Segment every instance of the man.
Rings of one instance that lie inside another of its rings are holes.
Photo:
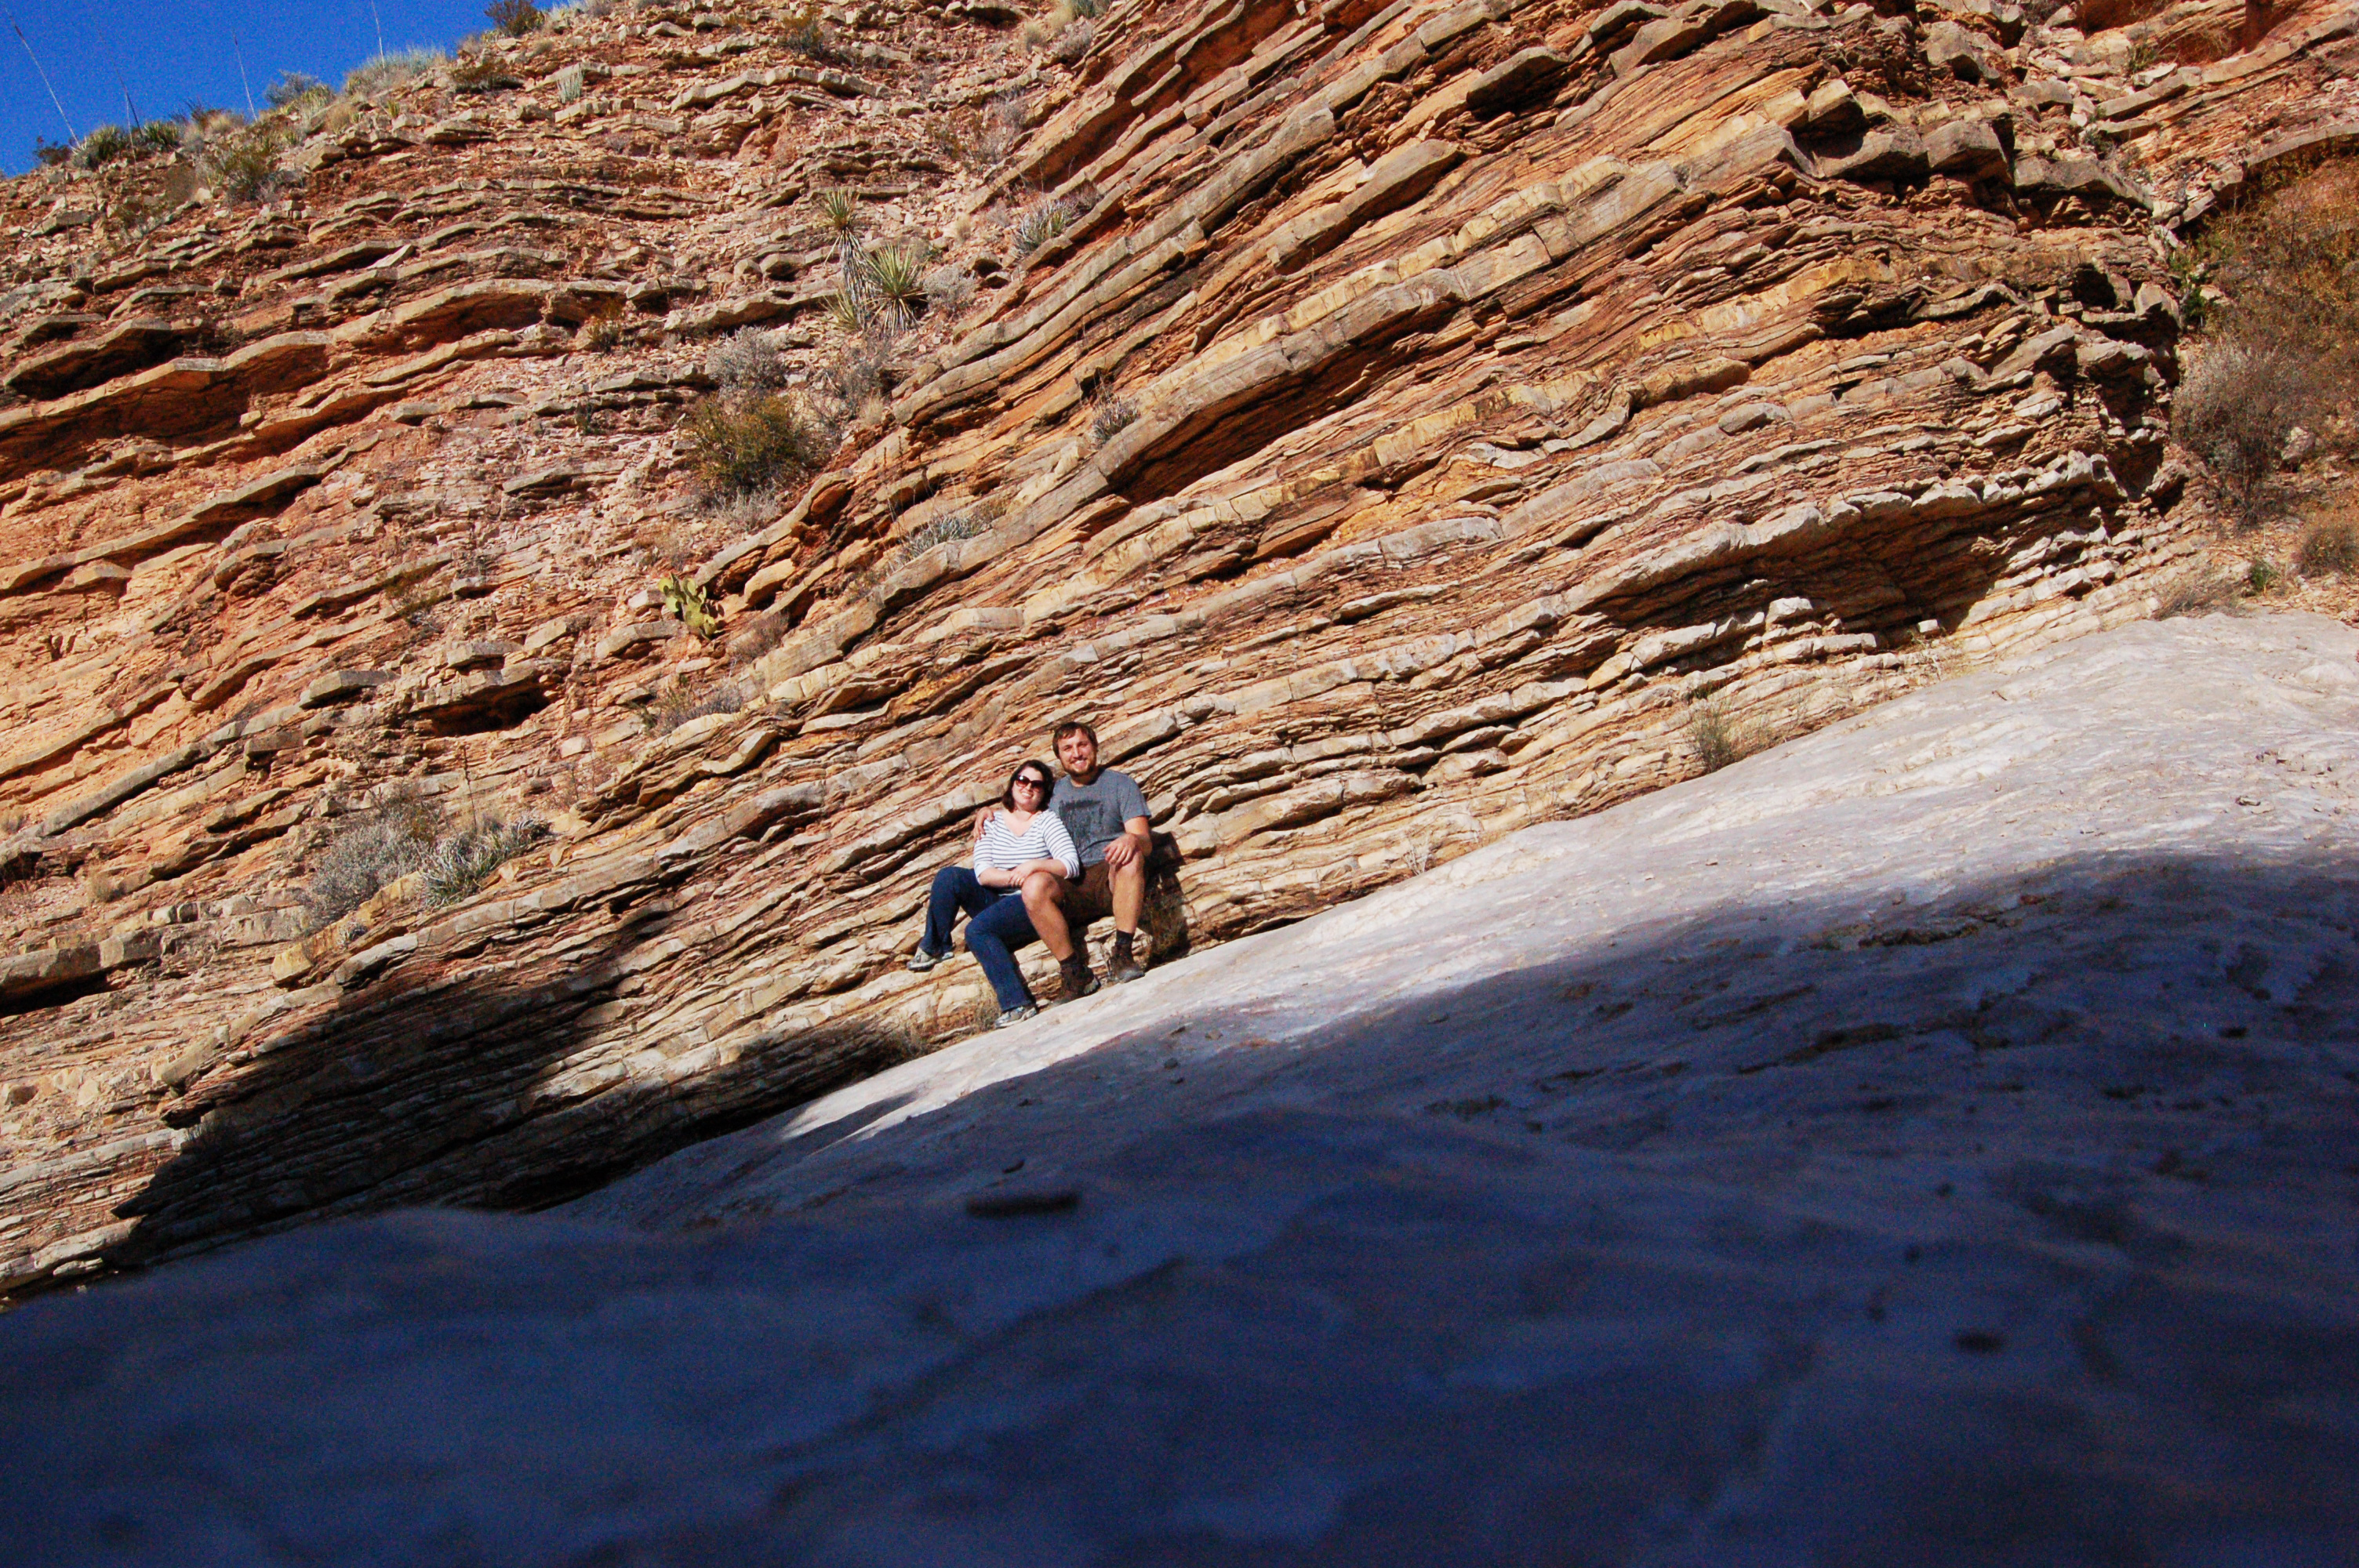
[[[1090,725],[1070,721],[1055,730],[1054,751],[1066,776],[1058,783],[1049,807],[1064,825],[1080,853],[1083,875],[1074,881],[1044,871],[1028,875],[1021,888],[1024,905],[1040,938],[1060,963],[1061,992],[1065,1000],[1089,995],[1099,988],[1084,950],[1073,941],[1072,929],[1111,914],[1114,924],[1114,946],[1105,980],[1117,985],[1144,974],[1133,949],[1145,902],[1150,839],[1147,804],[1138,784],[1128,774],[1098,766],[1098,740]]]

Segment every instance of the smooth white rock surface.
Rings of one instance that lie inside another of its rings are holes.
[[[2359,1546],[2359,633],[2317,618],[2139,624],[1934,687],[1708,777],[1579,822],[1527,830],[1406,885],[910,1064],[767,1124],[693,1148],[550,1217],[407,1214],[296,1233],[0,1318],[0,1512],[23,1563],[2349,1563]],[[976,1218],[1008,1197],[1064,1210]]]

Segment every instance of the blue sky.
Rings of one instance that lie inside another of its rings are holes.
[[[246,101],[237,65],[240,49],[256,104],[266,84],[286,70],[303,71],[336,85],[345,71],[376,53],[377,27],[369,0],[0,0],[0,171],[16,175],[32,167],[35,138],[63,142],[67,130],[16,33],[20,26],[77,132],[125,120],[122,79],[142,117],[164,118],[194,100],[243,111]],[[387,49],[423,45],[447,49],[460,38],[485,28],[483,0],[375,0]]]

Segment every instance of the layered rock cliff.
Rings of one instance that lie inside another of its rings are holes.
[[[240,207],[165,172],[101,192],[61,174],[7,186],[12,349],[0,417],[0,801],[6,804],[0,1287],[15,1288],[310,1217],[409,1202],[536,1206],[971,1027],[981,989],[963,964],[922,979],[897,970],[924,881],[1011,765],[1078,715],[1148,788],[1165,848],[1150,934],[1160,955],[1300,917],[1538,821],[1584,814],[1694,772],[1697,719],[1756,739],[1810,728],[1965,662],[2147,613],[2201,510],[2164,440],[2178,334],[2171,236],[2236,187],[2343,147],[2359,12],[2193,4],[2031,16],[1977,0],[1879,10],[1770,0],[1201,5],[1127,0],[1038,52],[995,4],[829,12],[618,10],[480,51],[468,94],[431,77],[299,121],[288,191]],[[699,496],[679,422],[713,387],[720,333],[768,329],[793,393],[842,427],[815,478],[723,506]],[[397,807],[469,826],[537,814],[554,832],[452,903],[404,881],[320,929],[299,896],[341,830]],[[844,228],[942,269],[907,332],[836,322],[845,240],[821,222],[823,193],[854,194]]]
[[[2359,1529],[2351,1403],[2359,1376],[2359,1259],[2351,1247],[2359,914],[2359,633],[2289,615],[2127,626],[1940,684],[1731,768],[1574,822],[1538,826],[1354,904],[1186,958],[1135,985],[907,1064],[766,1124],[685,1150],[552,1215],[401,1214],[321,1226],[0,1317],[0,1436],[17,1550],[34,1561],[1041,1564],[2203,1562],[2335,1563]]]

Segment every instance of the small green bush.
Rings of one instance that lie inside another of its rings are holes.
[[[132,135],[121,127],[110,124],[101,124],[85,135],[74,150],[74,160],[81,168],[95,170],[133,153]]]
[[[1690,715],[1689,730],[1691,748],[1704,773],[1713,773],[1742,759],[1753,749],[1748,735],[1731,719],[1717,698],[1696,706]]]
[[[2275,562],[2265,557],[2255,557],[2247,563],[2244,576],[2245,588],[2247,594],[2254,597],[2266,596],[2281,585],[2283,572]]]
[[[717,396],[701,402],[688,419],[690,459],[709,493],[750,493],[823,462],[831,447],[822,429],[794,403],[773,394],[742,405]]]
[[[234,202],[259,201],[291,181],[280,160],[282,143],[274,126],[264,125],[216,139],[206,149],[200,164],[207,181]]]
[[[2359,569],[2359,527],[2345,519],[2312,524],[2303,533],[2297,550],[2296,565],[2302,577],[2314,578],[2327,575],[2348,576]]]

